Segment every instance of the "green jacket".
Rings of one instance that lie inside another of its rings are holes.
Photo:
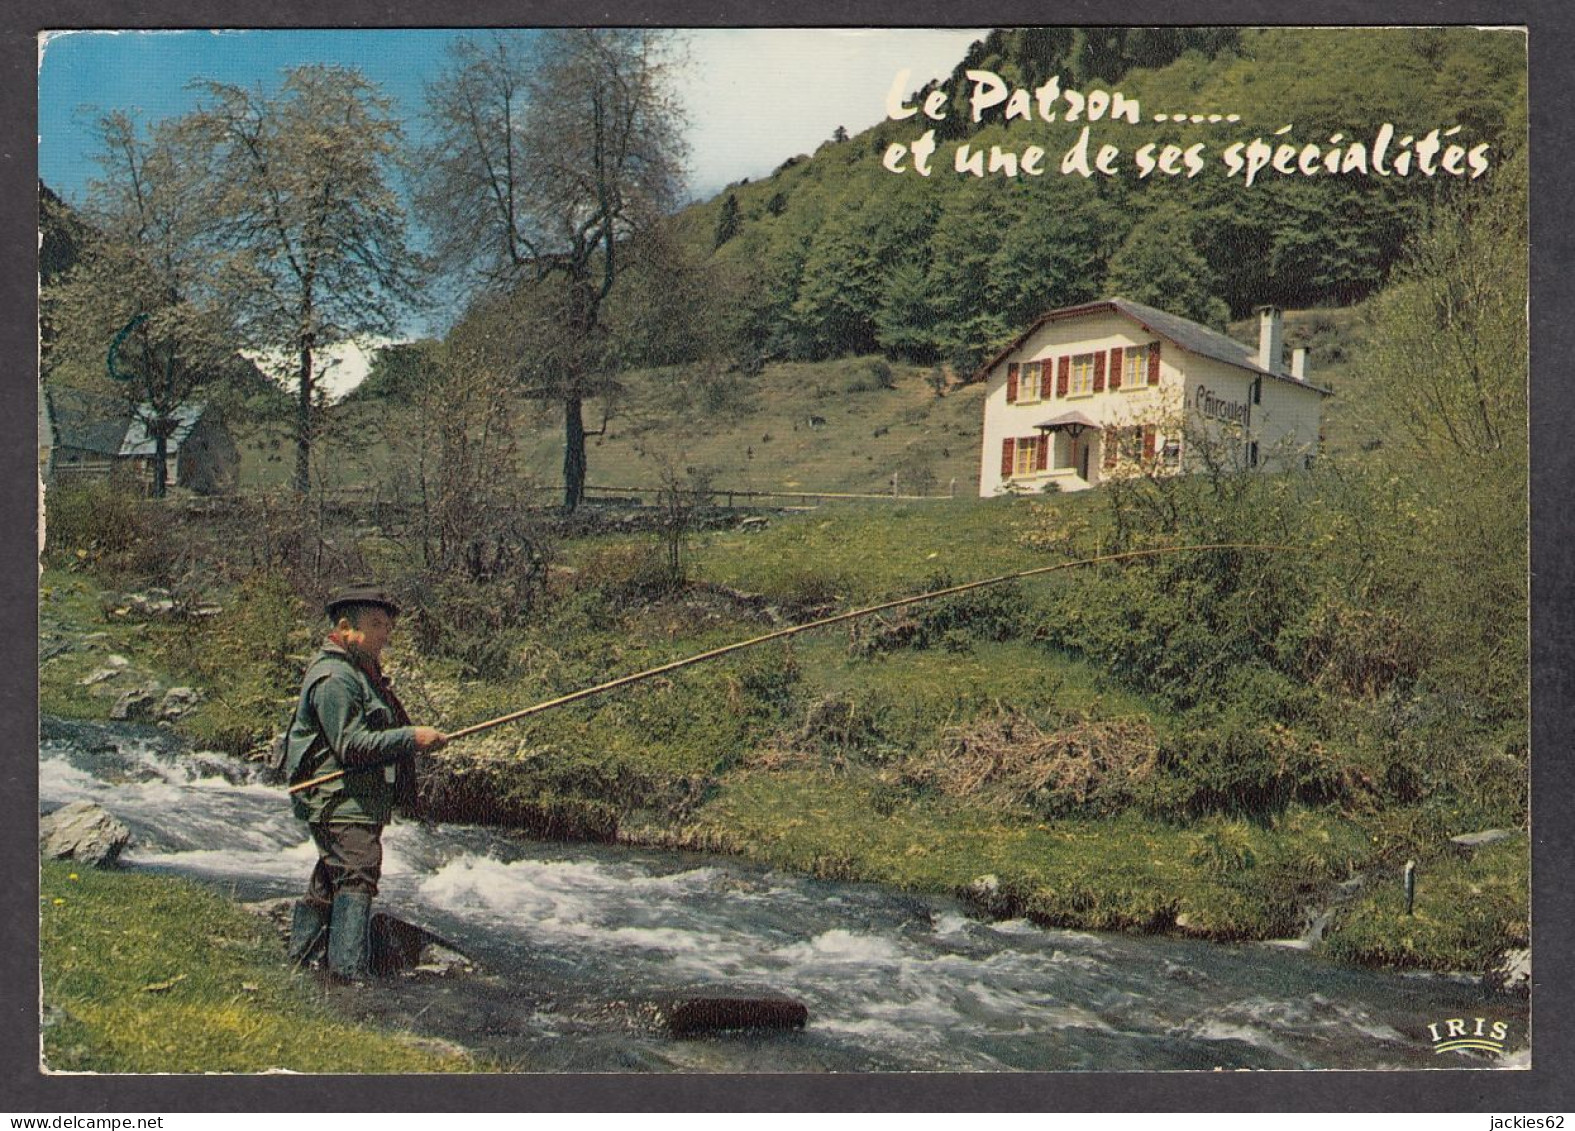
[[[294,718],[287,734],[285,770],[291,785],[343,769],[348,771],[344,776],[292,795],[295,816],[311,823],[387,824],[396,803],[404,799],[414,785],[415,733],[396,697],[338,645],[328,641],[306,671]]]

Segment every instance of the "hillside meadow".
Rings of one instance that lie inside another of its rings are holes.
[[[703,478],[715,491],[891,494],[895,479],[899,495],[976,496],[978,488],[984,385],[946,365],[915,365],[873,355],[812,362],[772,362],[754,376],[697,365],[630,373],[617,399],[587,409],[595,420],[606,417],[606,433],[588,441],[589,483],[593,488],[659,488],[669,470]],[[320,481],[328,492],[348,489],[394,497],[409,485],[421,409],[405,396],[380,394],[375,386],[329,411]],[[1362,370],[1351,363],[1370,337],[1365,306],[1286,311],[1286,348],[1308,348],[1310,379],[1337,393],[1326,404],[1328,454],[1342,457],[1379,438],[1357,409],[1368,394]],[[535,484],[543,502],[552,502],[562,472],[562,424],[549,412],[523,413],[518,451],[512,453],[524,481]],[[239,420],[242,490],[276,490],[288,484],[293,451],[281,433],[263,422]],[[1257,343],[1257,320],[1249,318],[1230,323],[1231,336],[1247,344]]]

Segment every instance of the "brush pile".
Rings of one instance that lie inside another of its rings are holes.
[[[1127,718],[1092,720],[1080,715],[1068,718],[1050,732],[1016,711],[1006,710],[947,731],[938,752],[910,766],[906,775],[914,784],[932,787],[952,797],[992,797],[1011,804],[1025,804],[1046,813],[1094,812],[1109,813],[1129,806],[1159,772],[1160,745],[1152,725],[1145,719]]]

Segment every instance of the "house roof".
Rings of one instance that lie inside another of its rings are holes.
[[[176,452],[206,411],[206,404],[202,402],[192,402],[181,406],[174,413],[176,426],[167,443],[167,452]],[[140,418],[132,419],[118,453],[124,457],[154,456],[155,452],[155,441],[148,433],[144,420]]]
[[[59,447],[74,448],[106,456],[115,456],[119,454],[130,423],[129,414],[123,402],[67,387],[44,390],[45,411],[52,426],[54,444]]]
[[[1309,388],[1326,396],[1332,394],[1329,389],[1296,379],[1288,374],[1264,369],[1258,363],[1255,349],[1188,319],[1122,297],[1112,297],[1076,306],[1054,309],[1040,316],[981,368],[980,376],[987,374],[1018,348],[1034,333],[1046,324],[1102,311],[1113,310],[1137,322],[1148,330],[1192,353],[1282,381],[1297,387]]]
[[[154,442],[142,420],[133,416],[126,403],[117,399],[63,386],[43,391],[44,415],[55,446],[78,449],[108,457],[144,457],[154,455]],[[207,406],[203,401],[181,406],[175,413],[176,428],[168,443],[168,452],[175,453],[205,413]],[[44,425],[41,421],[41,441],[45,440]]]

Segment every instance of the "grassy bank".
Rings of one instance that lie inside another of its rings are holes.
[[[1364,965],[1479,970],[1506,946],[1528,946],[1529,846],[1523,835],[1466,854],[1435,851],[1419,862],[1414,912],[1406,915],[1402,884],[1394,882],[1372,888],[1337,915],[1325,945],[1333,958]]]
[[[913,891],[966,892],[987,912],[1088,929],[1167,931],[1225,940],[1294,937],[1352,876],[1374,877],[1368,891],[1344,905],[1326,937],[1328,952],[1347,961],[1459,970],[1526,935],[1525,845],[1452,858],[1447,837],[1511,820],[1510,812],[1427,788],[1427,752],[1401,759],[1379,728],[1393,725],[1381,702],[1336,698],[1274,682],[1228,681],[1234,700],[1187,709],[1058,642],[1060,609],[1116,589],[1120,576],[1070,571],[775,644],[536,717],[456,745],[444,755],[427,797],[437,819],[498,822],[552,837],[611,839],[716,850],[827,877],[884,882]],[[1071,538],[1098,543],[1099,499],[1068,497],[1047,505],[1023,500],[853,505],[771,516],[768,525],[711,531],[689,540],[686,585],[661,576],[659,538],[626,532],[581,535],[557,545],[549,587],[528,618],[459,639],[463,653],[420,647],[420,621],[410,618],[389,658],[407,703],[420,718],[454,728],[766,631],[788,621],[1050,562]],[[114,699],[79,684],[113,650],[145,677],[201,687],[203,703],[173,724],[201,745],[243,753],[264,743],[283,719],[310,642],[305,605],[276,579],[251,577],[212,594],[228,611],[212,624],[132,623],[103,610],[102,586],[88,570],[53,570],[45,578],[48,631],[82,645],[45,661],[40,676],[44,711],[101,718]],[[1398,866],[1410,857],[1423,862],[1419,915],[1399,922],[1391,905]]]
[[[733,774],[714,801],[675,839],[686,847],[727,850],[769,864],[832,879],[882,882],[909,890],[961,894],[986,914],[1029,918],[1044,925],[1111,931],[1172,932],[1221,940],[1285,938],[1300,934],[1307,900],[1370,859],[1359,827],[1328,815],[1297,810],[1268,828],[1215,819],[1182,828],[1129,815],[1103,820],[1035,820],[1032,814],[912,797],[887,778],[792,769]],[[662,829],[629,829],[631,837],[663,840]]]
[[[73,868],[65,863],[47,862],[42,866],[40,919],[43,993],[43,1060],[50,1070],[105,1072],[255,1072],[268,1071],[387,1073],[476,1070],[482,1067],[455,1049],[408,1035],[343,1023],[311,978],[289,972],[271,925],[192,883],[156,876]]]

